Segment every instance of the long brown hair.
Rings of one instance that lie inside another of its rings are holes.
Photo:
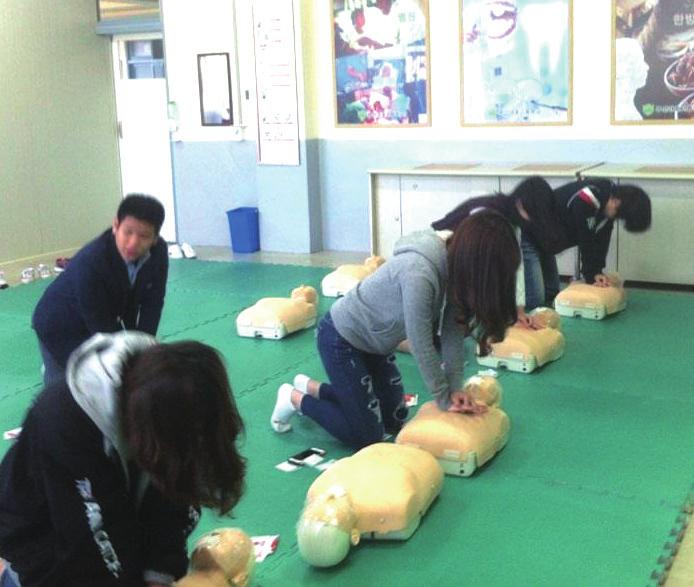
[[[236,444],[237,438],[243,431],[243,423],[234,401],[223,360],[214,348],[195,341],[184,341],[151,347],[131,357],[124,367],[122,376],[124,433],[131,449],[131,455],[139,467],[150,474],[154,483],[171,501],[181,504],[216,508],[221,515],[230,512],[242,495],[246,460],[239,454]]]
[[[506,329],[517,320],[515,289],[516,272],[520,263],[520,252],[516,236],[510,223],[500,214],[491,210],[482,210],[469,216],[458,225],[448,244],[449,291],[460,311],[459,320],[475,337],[483,354],[487,353],[489,343],[502,340]]]

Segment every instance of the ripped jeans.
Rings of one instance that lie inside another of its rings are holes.
[[[322,317],[317,329],[317,346],[330,383],[321,383],[318,399],[306,394],[301,403],[301,411],[319,424],[340,441],[357,449],[382,440],[384,432],[397,433],[407,417],[408,410],[405,405],[401,376],[393,354],[386,356],[367,353],[355,348],[337,332],[329,312]]]

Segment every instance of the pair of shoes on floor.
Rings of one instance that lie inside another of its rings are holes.
[[[28,267],[23,269],[20,274],[20,279],[23,284],[27,284],[39,278],[44,279],[50,278],[52,275],[50,270],[46,264],[40,263],[42,264],[38,264],[36,268],[32,267]],[[2,287],[0,284],[0,288]]]
[[[173,243],[169,245],[168,250],[169,257],[173,259],[179,259],[184,258],[193,259],[197,257],[196,253],[192,246],[188,243],[183,243],[179,245],[178,243]]]
[[[20,279],[21,283],[26,284],[30,283],[35,280],[37,276],[36,269],[33,267],[27,267],[22,270],[20,274]]]
[[[299,374],[294,379],[293,384],[285,383],[278,388],[276,402],[271,418],[271,427],[278,433],[284,433],[290,431],[292,428],[290,421],[293,415],[298,412],[291,401],[292,392],[296,389],[303,394],[307,394],[308,383],[310,379],[307,375]]]
[[[55,260],[55,264],[53,270],[56,273],[60,273],[64,271],[68,264],[71,258],[65,257],[59,257]]]
[[[51,277],[52,275],[50,270],[46,264],[40,263],[42,264],[38,264],[36,271],[38,276],[42,279],[47,279]]]
[[[0,271],[0,290],[6,289],[9,288],[9,284],[7,282],[5,278],[5,275],[3,271]]]

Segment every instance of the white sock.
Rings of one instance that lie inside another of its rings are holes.
[[[294,388],[304,393],[308,393],[308,384],[311,379],[309,376],[302,374],[297,374],[293,380],[293,384]]]
[[[289,421],[296,411],[291,402],[291,394],[294,388],[291,384],[285,383],[280,386],[277,392],[277,397],[275,406],[271,418],[271,425],[274,430],[279,433],[288,432],[292,427]]]

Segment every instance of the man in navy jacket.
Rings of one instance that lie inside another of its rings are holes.
[[[168,252],[166,243],[158,235],[164,220],[164,207],[153,197],[140,194],[129,194],[121,202],[111,228],[83,247],[70,261],[66,268],[45,291],[34,311],[32,325],[37,334],[45,368],[44,380],[46,384],[62,376],[70,353],[96,332],[114,332],[122,329],[139,330],[153,335],[157,332],[164,301],[168,271]]]

